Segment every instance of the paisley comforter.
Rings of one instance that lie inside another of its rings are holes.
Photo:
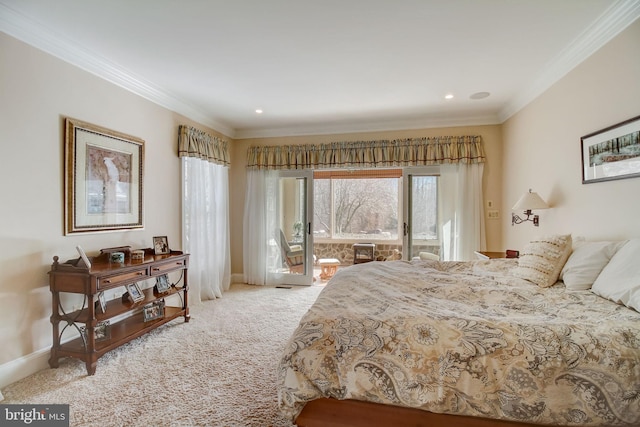
[[[510,274],[517,260],[498,260],[462,262],[416,261],[373,262],[340,269],[302,319],[284,351],[279,368],[279,402],[282,411],[294,420],[307,401],[322,397],[363,400],[422,409],[435,412],[556,425],[640,425],[640,313],[602,298],[588,291],[567,291],[561,281],[550,288],[541,288]]]

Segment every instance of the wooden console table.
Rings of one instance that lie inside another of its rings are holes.
[[[190,318],[188,304],[188,279],[187,275],[189,255],[176,251],[163,255],[154,255],[153,249],[145,249],[144,258],[140,260],[132,260],[128,256],[123,263],[111,263],[107,252],[91,260],[91,269],[87,268],[81,258],[59,263],[56,255],[49,274],[52,297],[52,314],[50,319],[53,326],[53,343],[49,365],[57,369],[59,357],[74,357],[85,361],[88,375],[94,375],[96,368],[97,360],[106,353],[182,315],[187,323]],[[102,312],[98,298],[101,292],[170,273],[177,271],[182,271],[182,286],[172,285],[166,292],[158,293],[154,287],[142,290],[144,297],[141,301],[134,303],[120,298],[106,302],[106,310]],[[146,305],[177,294],[181,297],[182,307],[164,306],[164,316],[145,321],[141,309]],[[83,294],[83,304],[81,309],[67,312],[61,302],[60,293]],[[60,338],[67,327],[75,328],[79,332],[83,331],[79,325],[84,325],[84,331],[78,338],[62,343]],[[96,337],[96,328],[100,322],[113,320],[116,316],[123,319],[109,325],[109,335]],[[65,325],[60,331],[60,321]]]

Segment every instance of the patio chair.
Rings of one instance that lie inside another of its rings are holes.
[[[301,245],[289,245],[286,239],[284,232],[280,229],[280,246],[283,259],[289,269],[291,273],[304,274],[304,251]]]

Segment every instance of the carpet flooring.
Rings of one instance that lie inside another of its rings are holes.
[[[61,359],[59,368],[43,370],[2,389],[5,400],[1,404],[22,403],[47,404],[70,403],[70,426],[253,426],[292,427],[291,422],[281,416],[277,407],[276,370],[282,350],[299,321],[324,287],[320,286],[281,288],[233,284],[222,298],[192,306],[190,323],[178,319],[99,358],[95,376],[87,376],[84,363],[72,358]]]

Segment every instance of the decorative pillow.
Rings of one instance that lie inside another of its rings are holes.
[[[518,261],[518,267],[514,269],[515,276],[529,281],[541,287],[548,287],[557,282],[560,273],[572,249],[572,244],[571,235],[557,235],[533,240],[521,252]]]
[[[592,289],[594,293],[608,299],[634,309],[640,312],[640,239],[632,239],[619,249],[602,271],[594,283]]]
[[[430,252],[419,252],[419,256],[420,260],[434,260],[439,261],[440,259],[441,258],[437,255]]]
[[[574,290],[586,290],[590,289],[600,273],[614,255],[627,241],[615,242],[604,241],[600,242],[586,242],[576,245],[574,240],[574,248],[561,272],[560,277],[564,282],[567,289]]]

